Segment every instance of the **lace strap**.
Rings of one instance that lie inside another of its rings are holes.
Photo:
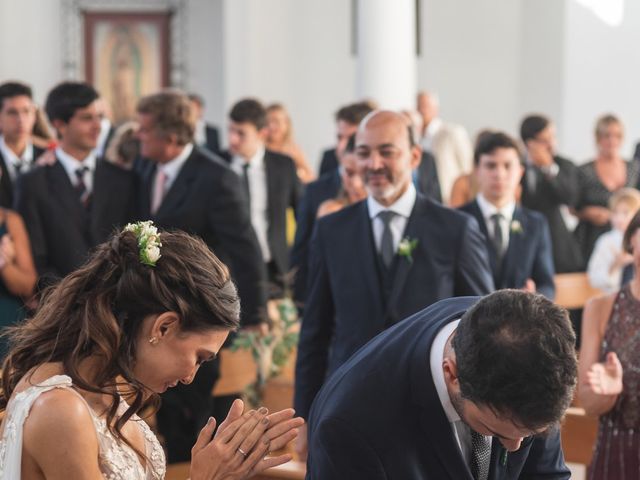
[[[2,435],[0,442],[0,478],[21,478],[21,465],[24,423],[29,414],[33,404],[38,397],[44,393],[57,388],[71,389],[72,384],[70,377],[63,375],[56,375],[38,384],[30,386],[17,394],[11,399],[6,409]]]

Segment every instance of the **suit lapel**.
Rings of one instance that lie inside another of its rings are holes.
[[[12,207],[13,191],[13,187],[11,179],[6,163],[9,160],[5,160],[1,152],[0,155],[0,204],[7,207]]]
[[[485,239],[485,242],[489,258],[491,270],[493,274],[495,284],[498,285],[501,269],[501,265],[498,265],[498,259],[492,243],[484,217],[476,199],[470,205],[471,213],[475,218]]]
[[[361,202],[357,205],[356,216],[352,238],[348,238],[348,244],[356,247],[357,251],[352,251],[352,259],[360,259],[361,263],[359,268],[365,273],[364,277],[368,283],[369,291],[374,293],[373,298],[379,298],[384,305],[384,289],[382,285],[382,275],[379,264],[378,255],[374,240],[371,222],[366,200]]]
[[[509,231],[509,243],[502,266],[500,278],[508,280],[508,274],[515,274],[517,269],[518,255],[524,252],[524,244],[526,241],[524,234],[525,220],[520,207],[516,206],[511,223],[507,227]],[[519,222],[522,231],[514,231]],[[500,288],[500,287],[497,283],[495,287]]]
[[[70,216],[75,222],[80,230],[84,232],[87,218],[87,211],[81,202],[77,192],[72,184],[66,171],[59,160],[57,158],[56,161],[49,169],[49,184],[53,194],[53,198],[57,199],[62,205],[63,211],[71,214]]]
[[[394,274],[391,293],[387,305],[386,318],[392,314],[403,290],[408,276],[415,263],[423,261],[422,254],[422,249],[427,247],[424,243],[425,239],[423,235],[425,228],[423,218],[428,209],[428,204],[425,198],[420,195],[418,195],[404,231],[401,240],[406,238],[410,240],[418,239],[418,244],[411,254],[412,259],[400,255],[396,255],[396,266]]]
[[[274,163],[269,152],[265,150],[264,161],[264,165],[266,178],[267,196],[267,201],[268,223],[267,227],[269,233],[271,232],[272,220],[276,217],[275,206],[273,200],[278,196],[278,179],[280,172],[276,171],[277,167],[277,163]]]
[[[185,198],[190,192],[192,183],[197,178],[197,161],[195,157],[196,149],[194,150],[184,164],[172,184],[170,188],[166,193],[155,215],[156,217],[160,217],[164,213],[174,211],[178,208]],[[150,192],[147,197],[150,203]]]
[[[143,220],[151,218],[151,195],[154,177],[157,170],[157,165],[152,162],[148,162],[140,171],[141,184],[138,213],[139,217]]]

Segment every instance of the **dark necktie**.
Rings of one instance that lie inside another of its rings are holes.
[[[487,480],[489,470],[491,455],[491,437],[486,437],[472,430],[471,431],[471,441],[472,447],[470,467],[474,480]]]
[[[383,223],[383,229],[380,246],[380,253],[383,263],[388,270],[391,267],[395,253],[392,233],[390,227],[390,222],[396,215],[394,212],[386,210],[377,214]]]
[[[504,252],[504,246],[502,224],[503,215],[499,213],[490,216],[493,223],[493,232],[492,243],[499,263],[501,262]]]
[[[250,203],[250,196],[251,198],[249,184],[248,171],[250,164],[245,162],[242,166],[243,173],[242,175],[244,188],[245,190],[246,196]]]
[[[18,161],[19,162],[14,163],[14,169],[17,177],[23,173],[23,171],[26,171],[26,162],[22,160]]]
[[[75,172],[77,179],[75,187],[81,202],[86,208],[89,198],[89,192],[86,185],[85,180],[85,175],[89,170],[88,166],[83,166],[76,169]]]

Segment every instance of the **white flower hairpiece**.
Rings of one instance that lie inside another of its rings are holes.
[[[139,258],[141,263],[150,266],[155,267],[156,263],[161,256],[160,251],[162,244],[160,241],[160,235],[157,230],[152,221],[140,221],[142,222],[130,223],[125,226],[124,231],[134,233],[137,238],[139,250]]]

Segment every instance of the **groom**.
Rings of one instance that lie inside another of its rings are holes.
[[[316,398],[309,419],[309,452],[307,480],[350,480],[354,478],[372,480],[464,480],[569,479],[570,475],[563,458],[557,424],[572,400],[577,374],[577,365],[574,345],[575,337],[566,312],[542,296],[515,290],[502,290],[480,299],[476,297],[454,298],[438,302],[381,334],[359,351],[330,378]]]

